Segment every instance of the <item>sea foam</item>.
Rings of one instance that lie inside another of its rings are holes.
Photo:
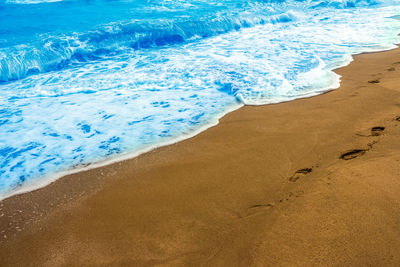
[[[400,22],[395,16],[399,14],[399,1],[193,1],[126,1],[95,1],[91,2],[67,1],[29,5],[18,5],[6,2],[0,7],[0,102],[0,195],[4,197],[16,192],[23,192],[29,184],[42,185],[63,173],[96,162],[103,162],[139,153],[158,146],[175,142],[216,124],[221,116],[243,105],[258,105],[281,102],[318,94],[339,87],[340,77],[332,71],[351,62],[353,54],[394,48],[399,39],[398,32]],[[69,14],[75,14],[75,19],[70,18]],[[59,19],[54,21],[53,12]]]

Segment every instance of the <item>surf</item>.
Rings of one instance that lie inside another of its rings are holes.
[[[0,11],[0,192],[4,196],[51,177],[97,162],[107,162],[181,140],[216,124],[223,115],[243,105],[261,105],[281,102],[315,95],[337,88],[340,84],[340,77],[332,71],[351,62],[353,54],[391,49],[399,42],[398,30],[400,22],[395,16],[399,14],[399,1],[193,1],[64,1],[55,2],[43,1],[2,1]]]

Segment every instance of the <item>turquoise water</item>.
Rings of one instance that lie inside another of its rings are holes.
[[[400,0],[362,1],[333,1],[311,0],[306,1],[176,0],[86,0],[45,1],[41,0],[0,0],[0,196],[6,196],[19,190],[23,190],[58,176],[63,172],[94,162],[100,162],[141,152],[157,146],[181,140],[217,123],[222,115],[243,105],[257,105],[280,102],[315,95],[339,86],[339,76],[332,72],[334,68],[348,64],[351,60],[351,55],[362,52],[390,49],[399,41],[400,23]]]

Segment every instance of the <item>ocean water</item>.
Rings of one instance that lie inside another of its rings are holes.
[[[27,0],[0,0],[0,198],[44,184],[66,172],[92,163],[121,158],[189,137],[217,123],[221,116],[244,105],[260,105],[285,101],[314,95],[339,87],[340,77],[331,70],[351,62],[352,55],[363,52],[391,49],[400,41],[400,0],[257,0]]]

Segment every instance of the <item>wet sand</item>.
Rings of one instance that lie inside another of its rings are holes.
[[[86,265],[165,266],[400,266],[400,48],[386,52],[358,55],[350,65],[336,71],[343,76],[340,89],[318,96],[279,104],[256,107],[244,107],[222,118],[220,124],[186,141],[157,149],[133,159],[65,177],[40,190],[12,197],[0,202],[0,266],[82,266]]]

